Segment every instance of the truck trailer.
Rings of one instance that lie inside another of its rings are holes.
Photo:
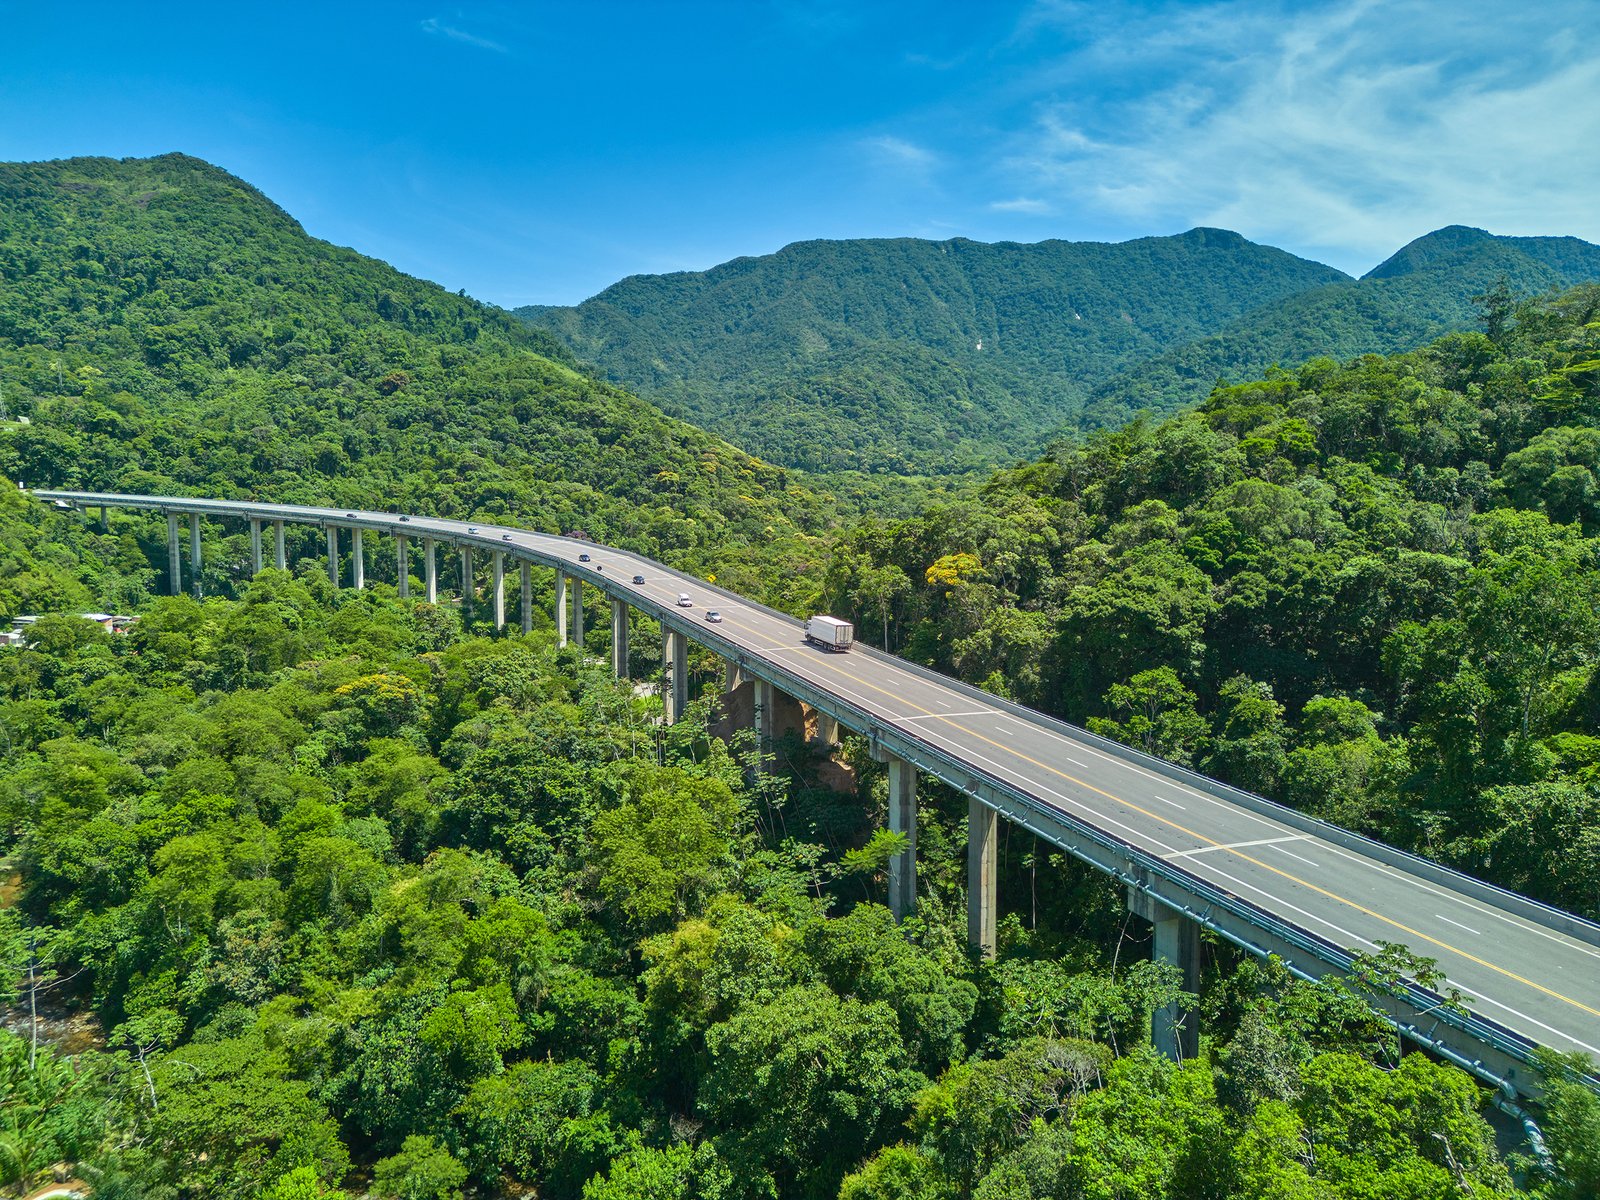
[[[854,632],[852,623],[827,615],[815,615],[807,621],[805,627],[805,636],[808,641],[832,651],[845,651],[852,645]]]

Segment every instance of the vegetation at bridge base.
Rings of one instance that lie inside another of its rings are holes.
[[[911,520],[864,522],[839,540],[827,570],[826,604],[896,651],[1142,748],[1590,917],[1600,914],[1600,341],[1600,288],[1591,287],[1517,304],[1502,290],[1484,298],[1485,332],[1451,335],[1414,354],[1325,361],[1217,391],[1198,410],[1064,444],[1036,463],[997,475],[973,499],[931,506]]]
[[[510,637],[469,636],[453,611],[398,598],[388,586],[337,593],[311,562],[298,575],[268,570],[229,599],[158,598],[124,637],[65,614],[41,619],[22,648],[0,649],[0,828],[17,877],[0,925],[13,1032],[0,1034],[0,1173],[20,1184],[65,1163],[107,1197],[457,1197],[528,1194],[578,1200],[926,1197],[1483,1196],[1515,1194],[1468,1076],[1395,1048],[1355,991],[1216,956],[1204,990],[1206,1042],[1201,1058],[1176,1067],[1149,1047],[1150,1012],[1177,994],[1173,974],[1152,964],[1104,881],[1007,842],[1008,887],[1032,878],[1036,906],[1004,921],[1001,958],[983,965],[963,948],[961,798],[929,788],[921,833],[923,907],[900,926],[882,906],[881,862],[858,854],[886,787],[865,746],[847,745],[864,797],[829,797],[799,741],[783,746],[783,777],[749,777],[741,753],[703,735],[707,701],[663,739],[650,720],[659,703],[614,682],[598,657],[555,648],[549,631]],[[76,1004],[98,1015],[104,1043],[71,1056],[32,1045],[26,1000],[31,978],[50,1009]],[[1569,1088],[1549,1121],[1563,1180],[1588,1177],[1589,1093]],[[33,504],[23,517],[80,544],[88,563],[122,541]]]

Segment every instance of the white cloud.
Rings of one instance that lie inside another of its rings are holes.
[[[987,206],[991,211],[1032,215],[1051,215],[1054,211],[1053,207],[1047,202],[1037,199],[1025,197],[1017,197],[1012,199],[992,202]]]
[[[1516,11],[1490,0],[1354,0],[1312,8],[1239,0],[1194,5],[1176,1],[1132,18],[1124,8],[1052,3],[1035,8],[1019,36],[1069,32],[1074,46],[1035,77],[1033,126],[1005,150],[1007,176],[1029,194],[1143,225],[1216,224],[1332,259],[1347,269],[1365,270],[1412,237],[1448,223],[1475,224],[1500,233],[1570,233],[1600,241],[1600,154],[1600,7],[1589,0],[1551,0]]]
[[[935,164],[937,158],[931,151],[898,137],[885,135],[863,139],[862,145],[875,154],[881,161],[900,166],[921,169],[929,168]]]
[[[502,44],[446,24],[438,18],[428,18],[421,22],[420,28],[427,34],[443,37],[475,47],[503,54],[509,53],[508,48]]]

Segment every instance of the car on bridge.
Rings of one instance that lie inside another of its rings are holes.
[[[677,602],[678,606],[687,608],[693,606],[693,602],[690,596],[686,593],[680,593]]]
[[[642,585],[646,582],[645,577],[641,574],[635,574],[632,578],[632,583],[635,585]]]

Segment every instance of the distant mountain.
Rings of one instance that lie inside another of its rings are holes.
[[[768,256],[737,259],[705,272],[629,277],[575,308],[535,307],[517,311],[531,323],[551,331],[610,377],[776,461],[795,466],[901,471],[965,469],[1024,453],[1084,405],[1092,387],[1124,367],[1216,331],[1243,314],[1348,276],[1329,268],[1212,228],[1115,244],[1049,241],[1031,245],[907,239],[801,242]]]
[[[1447,332],[1477,326],[1481,317],[1473,300],[1503,282],[1514,295],[1535,295],[1600,279],[1600,247],[1572,237],[1500,237],[1466,226],[1450,226],[1416,239],[1360,279],[1336,281],[1236,319],[1219,331],[1127,368],[1097,387],[1074,425],[1115,427],[1139,410],[1166,412],[1203,399],[1220,376],[1236,381],[1254,378],[1270,365],[1293,366],[1322,355],[1343,360],[1365,353],[1392,354],[1416,348]]]
[[[811,468],[911,472],[964,471],[1030,453],[1056,432],[1120,424],[1138,410],[1166,412],[1204,398],[1219,377],[1250,378],[1271,365],[1408,350],[1478,319],[1472,300],[1502,280],[1517,294],[1534,294],[1600,278],[1600,248],[1574,238],[1511,238],[1455,225],[1415,240],[1361,280],[1214,228],[1114,244],[1051,241],[1030,245],[903,239],[797,243],[769,256],[738,259],[705,272],[629,277],[578,306],[520,308],[518,315],[553,334],[606,375],[777,463]]]

